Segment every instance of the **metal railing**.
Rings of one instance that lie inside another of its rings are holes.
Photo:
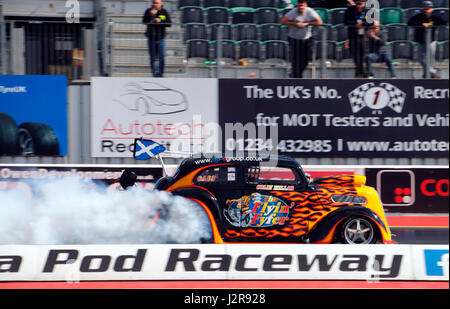
[[[63,21],[39,21],[5,20],[1,12],[2,6],[0,1],[0,74],[34,74],[67,75],[71,80],[88,79],[92,76],[115,76],[118,67],[134,67],[134,71],[139,71],[151,77],[147,41],[144,35],[146,26],[139,22],[118,22],[107,19],[104,8],[100,8],[99,19],[95,22],[68,23]],[[347,30],[329,25],[314,27],[313,43],[307,76],[314,78],[353,77],[354,64],[349,50],[345,48],[342,32]],[[409,35],[404,42],[405,48],[411,48],[406,52],[396,53],[397,43],[403,40],[388,41],[388,47],[398,68],[407,73],[397,77],[410,78],[430,78],[430,68],[436,60],[443,60],[437,64],[444,73],[443,77],[448,77],[448,40],[439,42],[437,51],[431,48],[432,36],[429,28],[426,32],[425,57],[420,58],[418,45],[412,41],[414,28],[408,27]],[[184,72],[190,63],[187,54],[186,29],[183,24],[174,22],[169,33],[166,46],[167,64],[174,71]],[[239,64],[239,45],[236,41],[234,27],[232,39],[235,43],[235,57],[228,65],[223,65],[224,51],[221,42],[227,39],[222,32],[222,28],[218,26],[218,35],[215,39],[218,48],[213,48],[213,44],[209,44],[209,54],[203,63],[196,63],[197,67],[206,66],[213,72],[208,77],[228,77],[225,73],[230,63],[235,71],[250,69]],[[279,77],[290,77],[290,61],[289,48],[286,48],[286,56],[282,61],[283,66]],[[387,68],[383,64],[378,62],[375,66],[379,77],[386,77],[388,73],[380,73]],[[251,66],[264,71],[265,58],[261,57]],[[363,54],[370,54],[369,46],[365,44]],[[286,32],[281,40],[287,44]],[[256,39],[260,40],[261,33],[258,33]],[[387,26],[381,31],[387,33]],[[234,74],[239,78],[245,75]],[[206,40],[211,41],[208,33]],[[261,74],[254,77],[265,77]],[[261,46],[262,54],[265,46]],[[182,76],[190,77],[189,73]],[[403,60],[398,61],[397,56]]]
[[[240,47],[234,30],[231,38],[224,36],[222,25],[217,27],[217,36],[213,39],[208,32],[206,36],[189,37],[186,26],[179,23],[173,23],[171,27],[179,27],[179,38],[173,40],[169,38],[166,50],[178,49],[182,51],[183,62],[177,63],[181,67],[187,67],[191,64],[200,67],[204,64],[214,71],[209,77],[224,77],[223,72],[231,65],[235,70],[248,69],[241,65],[239,54]],[[352,55],[353,46],[347,46],[343,32],[348,30],[340,27],[337,35],[333,26],[329,25],[314,27],[314,33],[312,38],[313,44],[309,61],[309,77],[316,78],[327,78],[334,77],[332,71],[348,70],[347,75],[342,75],[337,77],[353,77],[351,72],[355,65]],[[108,44],[108,54],[106,58],[110,60],[108,73],[114,76],[115,59],[125,62],[130,66],[148,66],[147,41],[144,35],[145,25],[138,23],[132,23],[110,22],[107,30]],[[435,61],[431,61],[432,57],[432,51],[429,44],[425,44],[426,61],[422,61],[417,43],[412,41],[414,28],[409,26],[408,31],[409,35],[403,39],[387,39],[385,48],[392,56],[394,66],[402,71],[399,77],[406,78],[422,78],[422,71],[426,78],[430,78],[430,68]],[[195,62],[191,63],[188,52],[188,44],[191,39],[207,40],[210,44],[208,55],[203,55]],[[227,57],[221,41],[231,41],[235,42],[234,57],[227,62],[222,60]],[[366,66],[366,56],[373,52],[368,41],[368,35],[364,35],[361,54],[364,67]],[[378,61],[374,64],[378,77],[390,77],[385,64]],[[283,78],[289,77],[290,61],[289,48],[285,48],[287,56],[283,58],[284,66],[288,68]],[[445,56],[443,47],[433,55],[433,59],[443,60],[448,59],[448,47]],[[265,57],[263,56],[252,63],[264,70]],[[448,61],[440,61],[438,64],[441,69],[448,74]],[[431,32],[428,28],[426,32],[429,41],[431,41]],[[288,46],[286,33],[281,40]],[[380,32],[387,38],[387,27]],[[254,39],[260,41],[261,33],[258,33]],[[114,53],[119,50],[123,51],[118,56]],[[264,46],[261,46],[261,54],[264,54]],[[446,42],[440,42],[448,45],[448,38]],[[133,57],[140,60],[133,61]],[[151,68],[147,68],[149,75]],[[211,25],[205,25],[209,29]],[[127,50],[128,54],[123,53]],[[444,26],[448,30],[448,26]],[[269,64],[273,67],[273,63]]]

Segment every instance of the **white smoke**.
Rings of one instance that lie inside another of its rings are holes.
[[[0,191],[0,244],[125,244],[162,243],[200,243],[202,239],[208,239],[212,236],[211,228],[205,212],[197,205],[184,198],[173,196],[166,192],[158,191],[151,191],[138,187],[134,187],[126,191],[110,190],[93,182],[72,177],[43,183],[37,181],[30,183],[35,193],[31,199],[18,190],[6,191]],[[155,223],[150,218],[154,217],[162,209],[166,209]]]

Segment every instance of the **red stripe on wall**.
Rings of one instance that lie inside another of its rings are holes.
[[[97,282],[4,282],[0,283],[0,289],[449,289],[449,282],[419,281],[382,281],[378,282],[358,281],[118,281],[114,282],[110,281],[99,281]]]
[[[449,228],[449,216],[387,216],[387,220],[390,227],[432,227]]]

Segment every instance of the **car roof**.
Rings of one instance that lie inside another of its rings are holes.
[[[228,156],[221,154],[215,154],[195,154],[190,157],[183,160],[180,164],[178,169],[179,171],[179,176],[184,175],[194,170],[205,166],[218,164],[229,163],[236,164],[255,165],[259,165],[260,163],[272,161],[273,162],[277,162],[277,166],[290,167],[296,168],[301,165],[295,160],[289,157],[285,156],[253,156],[249,155],[239,156]]]

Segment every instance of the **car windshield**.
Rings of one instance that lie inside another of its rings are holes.
[[[285,167],[278,167],[252,166],[247,169],[247,182],[252,183],[281,183],[298,184],[299,180],[295,173],[293,169]]]

